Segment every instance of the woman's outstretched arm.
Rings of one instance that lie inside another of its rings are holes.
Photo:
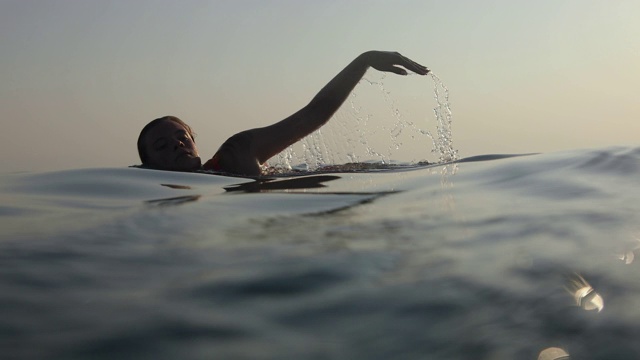
[[[424,76],[429,72],[427,68],[407,58],[396,52],[370,51],[360,55],[323,87],[310,103],[292,115],[281,121],[269,126],[248,130],[233,136],[244,144],[236,144],[233,156],[226,156],[222,165],[227,171],[256,176],[259,172],[259,165],[319,128],[326,123],[345,101],[353,89],[362,78],[369,67],[382,71],[395,73],[401,75],[406,75],[408,70]]]

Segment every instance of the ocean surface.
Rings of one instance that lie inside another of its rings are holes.
[[[200,173],[177,173],[131,168],[99,168],[40,173],[1,174],[0,178],[0,359],[562,359],[640,359],[640,261],[634,258],[640,254],[640,148],[614,147],[543,154],[479,156],[448,164],[338,167],[256,180]]]

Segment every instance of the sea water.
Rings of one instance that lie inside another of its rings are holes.
[[[636,256],[640,255],[640,193],[637,184],[640,173],[640,148],[614,147],[522,156],[488,155],[435,165],[377,166],[255,179],[196,173],[177,173],[131,168],[101,168],[39,173],[4,174],[0,178],[0,359],[558,359],[567,354],[574,359],[637,359],[640,355],[640,268]]]
[[[392,97],[387,80],[368,77],[348,101],[347,111],[339,112],[329,125],[283,153],[268,176],[256,179],[200,173],[178,173],[132,168],[104,168],[0,175],[0,359],[560,359],[640,359],[640,259],[640,193],[636,186],[640,173],[640,148],[620,147],[525,155],[484,155],[458,160],[451,136],[451,113],[446,86],[432,73],[433,93],[431,128],[421,114],[400,112],[408,107]],[[420,158],[398,163],[393,161],[407,142],[431,144],[432,158],[424,160],[424,150],[413,150]],[[363,110],[362,99],[369,88],[388,112]]]

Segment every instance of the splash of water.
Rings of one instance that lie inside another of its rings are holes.
[[[452,113],[449,101],[449,90],[440,79],[440,78],[432,72],[430,74],[435,84],[434,91],[434,95],[437,105],[433,110],[437,123],[437,136],[435,139],[432,135],[433,144],[433,148],[432,152],[439,154],[439,162],[450,162],[458,159],[457,152],[453,147],[452,142],[452,132],[451,128],[452,122]]]
[[[345,162],[353,163],[373,160],[385,164],[391,163],[394,155],[403,145],[401,135],[407,134],[418,143],[421,136],[429,137],[431,144],[431,153],[436,155],[438,163],[445,163],[457,160],[457,150],[453,149],[452,136],[452,113],[449,101],[449,90],[440,79],[431,71],[430,76],[433,82],[433,97],[436,106],[431,110],[436,120],[428,119],[411,120],[403,114],[402,107],[385,85],[386,74],[382,74],[378,80],[362,79],[360,85],[350,96],[345,105],[334,116],[326,126],[304,138],[297,147],[291,146],[271,161],[272,165],[289,170],[293,169],[314,170],[324,165]],[[371,87],[382,96],[383,103],[387,108],[389,115],[382,115],[371,110],[367,111],[361,103],[359,92]],[[389,142],[386,151],[377,149],[371,143],[371,138],[380,133],[387,134]],[[392,118],[392,124],[374,126],[372,119],[380,116],[388,116]],[[435,125],[435,131],[430,131],[424,128]],[[365,153],[358,156],[358,148]],[[292,165],[302,161],[303,165]]]

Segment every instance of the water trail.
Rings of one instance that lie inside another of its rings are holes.
[[[434,109],[434,114],[437,121],[437,138],[432,138],[434,147],[432,151],[439,154],[439,162],[448,162],[457,160],[457,150],[454,149],[452,143],[452,132],[451,128],[452,120],[452,113],[449,102],[449,90],[440,79],[440,78],[432,72],[430,74],[435,84],[434,91],[434,95],[437,105]]]

